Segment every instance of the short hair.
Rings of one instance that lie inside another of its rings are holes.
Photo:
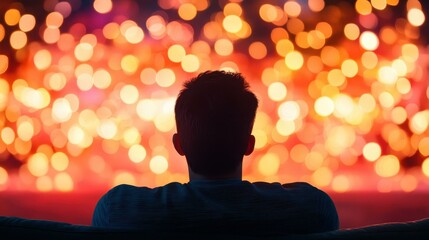
[[[237,73],[221,71],[208,71],[200,74],[196,77],[186,82],[176,101],[175,112],[177,129],[183,151],[186,157],[189,167],[196,173],[208,176],[217,176],[234,172],[241,162],[246,150],[252,130],[258,103],[256,96],[249,90],[249,86],[241,74]]]

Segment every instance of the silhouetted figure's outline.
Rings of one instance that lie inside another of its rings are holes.
[[[241,74],[221,71],[207,71],[186,82],[176,101],[175,111],[177,131],[173,136],[173,143],[177,152],[187,159],[190,183],[183,184],[174,182],[161,187],[154,188],[119,185],[112,189],[99,200],[93,215],[93,225],[98,226],[141,228],[157,231],[210,231],[233,232],[256,234],[279,234],[320,232],[338,229],[339,225],[336,209],[330,197],[322,191],[306,183],[299,182],[286,184],[258,182],[252,183],[242,180],[242,165],[243,157],[253,152],[256,138],[251,135],[258,101]]]

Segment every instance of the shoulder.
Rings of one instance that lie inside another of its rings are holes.
[[[288,191],[292,191],[311,192],[319,192],[320,190],[306,182],[297,182],[281,184],[282,183],[274,182],[270,183],[266,182],[255,182],[250,184],[258,188],[269,189],[274,189]]]
[[[125,193],[133,192],[138,191],[144,189],[144,187],[139,187],[131,185],[125,184],[121,184],[112,188],[107,192],[105,196],[110,196],[119,194],[120,195],[124,194]]]
[[[303,193],[303,194],[307,194],[311,196],[318,197],[324,199],[330,199],[330,198],[327,193],[320,189],[308,183],[304,182],[295,182],[291,183],[282,184],[283,189],[288,189]]]
[[[328,194],[306,182],[296,182],[283,184],[275,182],[274,183],[260,182],[251,183],[257,191],[266,195],[266,194],[279,197],[277,198],[285,198],[289,201],[296,201],[301,203],[304,205],[317,207],[321,205],[332,205],[332,201]]]
[[[283,189],[290,189],[303,194],[307,196],[311,199],[317,200],[319,202],[323,204],[327,202],[329,203],[332,202],[332,201],[328,194],[322,190],[308,183],[304,182],[294,182],[292,183],[282,184]]]
[[[311,185],[307,183],[297,182],[298,183],[283,184],[287,188],[292,188],[299,189],[302,193],[301,197],[302,203],[306,203],[307,210],[313,213],[311,215],[314,221],[318,222],[318,226],[320,227],[320,230],[326,231],[335,230],[339,228],[339,223],[338,214],[334,203],[330,196],[326,192]]]
[[[319,189],[310,184],[306,182],[291,182],[293,183],[288,183],[282,184],[283,188],[290,189],[299,189],[315,191],[320,191]]]
[[[296,195],[299,202],[305,206],[307,212],[311,213],[312,221],[315,221],[318,228],[322,231],[326,231],[335,230],[339,228],[339,223],[338,214],[334,202],[328,194],[322,190],[315,187],[310,184],[303,182],[296,182],[281,185],[286,189],[294,189],[294,193],[301,193]]]
[[[155,187],[154,188],[143,186],[137,186],[125,184],[121,184],[114,187],[108,191],[106,195],[110,197],[117,196],[121,196],[122,198],[128,196],[134,196],[144,194],[154,194],[159,192],[168,191],[176,189],[179,189],[183,187],[183,184],[175,182],[173,182],[163,186]]]

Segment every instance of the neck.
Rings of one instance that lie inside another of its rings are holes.
[[[242,168],[241,163],[240,165],[234,172],[226,174],[213,176],[208,176],[199,174],[192,171],[192,169],[188,168],[189,173],[189,177],[190,181],[203,180],[242,180]]]

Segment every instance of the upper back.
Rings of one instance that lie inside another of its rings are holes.
[[[256,226],[259,232],[262,228],[272,232],[307,232],[332,230],[338,227],[338,219],[334,205],[328,196],[323,192],[305,183],[295,183],[282,185],[278,183],[252,183],[245,181],[227,181],[197,181],[186,184],[172,183],[157,188],[137,187],[126,185],[121,185],[111,190],[102,200],[108,202],[109,221],[110,226],[133,226],[137,227],[154,225],[159,226],[166,226],[185,229],[191,227],[198,229],[198,226],[234,229],[244,228],[248,230]]]

